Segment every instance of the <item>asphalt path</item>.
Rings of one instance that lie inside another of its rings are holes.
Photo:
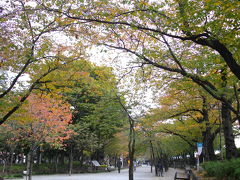
[[[77,174],[73,174],[70,176],[65,174],[51,175],[42,175],[34,176],[33,175],[32,180],[128,180],[128,169],[122,169],[120,173],[116,171],[100,173],[87,173]],[[169,168],[168,172],[164,172],[163,177],[156,177],[154,173],[154,168],[152,174],[150,166],[146,166],[144,167],[137,167],[136,171],[134,173],[134,180],[173,180],[176,171],[181,172],[181,170],[177,169]],[[23,179],[11,179],[14,180],[25,180]]]

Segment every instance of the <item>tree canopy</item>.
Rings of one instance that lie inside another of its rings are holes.
[[[94,0],[87,1],[83,0],[56,0],[52,1],[40,0],[11,0],[13,1],[2,1],[0,11],[0,125],[2,137],[1,141],[8,141],[12,138],[19,139],[13,143],[2,147],[2,151],[7,151],[30,141],[36,143],[36,149],[45,144],[53,144],[58,147],[59,151],[69,151],[69,164],[74,159],[104,159],[105,153],[112,156],[119,155],[121,150],[125,153],[121,138],[126,139],[126,124],[129,123],[129,158],[132,162],[135,150],[139,155],[144,151],[150,151],[153,159],[158,156],[164,159],[168,156],[175,156],[188,153],[192,156],[195,150],[197,142],[203,142],[203,151],[202,156],[207,160],[216,160],[215,145],[217,136],[224,137],[226,158],[230,159],[239,156],[234,138],[239,133],[240,115],[240,92],[239,13],[240,2],[236,0],[168,0],[164,1],[144,0],[122,0],[118,1]],[[129,69],[127,73],[121,74],[115,70],[123,66],[113,62],[126,62]],[[89,61],[91,53],[97,53],[95,62],[104,61],[105,66],[95,64]],[[145,100],[149,96],[156,107],[150,109]],[[170,151],[172,144],[178,144],[178,148]],[[146,142],[146,146],[137,146],[142,142]],[[3,133],[5,127],[9,133]],[[117,153],[112,153],[109,149],[113,149]],[[103,49],[99,54],[96,49]],[[109,54],[108,58],[101,55]],[[120,81],[126,84],[120,85]]]

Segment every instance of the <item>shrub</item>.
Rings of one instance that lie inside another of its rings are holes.
[[[240,180],[240,158],[236,159],[233,159],[229,161],[224,161],[220,162],[220,161],[211,162],[207,162],[202,164],[203,169],[206,171],[206,176],[213,177],[215,177],[220,180],[221,179],[238,180]]]
[[[108,166],[104,164],[102,165],[100,165],[100,167],[104,167],[107,168]]]
[[[6,175],[5,174],[4,179],[9,179],[18,178],[22,178],[24,176],[21,174],[14,174],[12,175]]]
[[[57,164],[57,171],[54,163],[44,163],[40,164],[33,164],[33,175],[47,174],[64,173],[68,173],[68,164]],[[22,176],[23,171],[26,170],[26,164],[13,164],[13,165],[10,172],[6,170],[5,175],[4,173],[5,178],[12,178],[15,176]],[[90,166],[86,164],[80,165],[80,162],[76,161],[74,161],[73,164],[73,173],[80,173],[87,172],[87,168]],[[0,178],[2,174],[3,175],[4,174],[0,172]],[[0,169],[3,168],[1,164],[0,166]]]

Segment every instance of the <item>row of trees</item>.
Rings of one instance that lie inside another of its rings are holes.
[[[148,75],[147,79],[152,83],[160,85],[164,83],[170,85],[166,88],[169,93],[167,99],[172,99],[176,104],[169,104],[167,108],[163,109],[156,119],[159,122],[162,116],[167,119],[175,120],[175,126],[179,128],[182,123],[188,128],[191,123],[193,128],[183,133],[189,132],[193,139],[189,143],[200,141],[204,142],[204,155],[207,160],[211,160],[215,159],[213,144],[215,138],[222,128],[223,132],[227,159],[239,156],[234,140],[233,124],[235,127],[239,121],[239,55],[238,42],[239,24],[237,23],[238,15],[234,9],[239,5],[238,1],[193,1],[184,0],[182,1],[157,2],[145,1],[132,1],[114,2],[100,1],[87,3],[87,7],[80,3],[73,7],[68,4],[74,4],[74,2],[65,3],[55,8],[50,5],[43,2],[40,4],[48,11],[55,12],[61,15],[61,22],[65,22],[70,19],[79,25],[74,27],[78,30],[82,22],[87,30],[92,33],[92,38],[98,37],[98,44],[104,45],[137,56],[134,60],[136,66],[142,67],[142,75]],[[199,126],[203,129],[194,138],[194,126]],[[175,93],[182,97],[173,97]],[[185,135],[180,134],[182,139]],[[174,134],[174,130],[169,131]],[[101,33],[97,32],[100,28]],[[195,100],[194,102],[186,99]]]
[[[1,116],[0,122],[1,124],[1,161],[8,166],[7,171],[11,173],[11,164],[15,162],[23,163],[24,155],[28,155],[27,162],[27,167],[29,178],[31,178],[32,161],[37,158],[38,163],[46,161],[47,156],[41,156],[45,154],[53,154],[50,159],[54,158],[56,163],[63,159],[67,150],[69,153],[69,163],[71,167],[74,159],[83,162],[87,158],[101,160],[103,159],[105,146],[109,144],[114,135],[119,131],[125,122],[126,116],[116,97],[118,92],[116,86],[116,80],[110,68],[102,67],[98,67],[86,61],[87,57],[85,53],[87,46],[79,42],[63,42],[62,37],[68,35],[63,30],[70,25],[61,25],[54,16],[48,13],[44,13],[41,9],[34,11],[30,8],[38,8],[33,4],[23,1],[2,2],[1,15],[1,96],[0,112]]]
[[[106,1],[102,0],[86,1],[64,1],[60,0],[50,1],[41,0],[35,1],[14,0],[4,2],[1,11],[1,66],[2,70],[1,79],[1,116],[0,123],[2,124],[14,116],[27,99],[33,92],[58,94],[73,107],[73,121],[75,129],[90,131],[83,134],[93,141],[99,149],[94,156],[98,157],[102,148],[117,130],[110,127],[118,127],[127,113],[133,135],[137,126],[141,133],[151,138],[162,137],[161,142],[168,142],[170,145],[174,135],[182,139],[181,142],[187,150],[194,151],[196,142],[204,142],[204,157],[207,161],[216,159],[213,145],[217,135],[221,136],[223,131],[227,160],[239,156],[234,140],[235,133],[234,129],[239,123],[239,81],[240,77],[239,52],[239,44],[238,1],[196,0],[166,1],[162,2],[146,0],[122,1]],[[136,67],[140,69],[138,75],[147,85],[155,91],[155,101],[161,105],[142,118],[143,123],[136,124],[133,117],[123,106],[116,95],[116,82],[109,69],[93,68],[83,60],[86,55],[86,49],[97,45],[105,46],[110,49],[115,49],[117,53],[125,53],[132,58],[131,63],[131,70]],[[27,86],[22,88],[16,87],[21,85],[20,78],[25,74],[29,75],[30,79]],[[14,73],[14,78],[9,81],[9,72]],[[76,143],[84,144],[84,139]],[[83,136],[75,135],[77,140]],[[119,109],[124,109],[123,114]]]
[[[116,81],[112,73],[110,68],[94,66],[86,61],[75,61],[65,69],[58,70],[50,74],[43,79],[44,83],[35,91],[29,95],[25,102],[19,108],[1,127],[1,138],[2,146],[1,150],[3,163],[8,165],[7,171],[11,174],[11,164],[14,162],[19,163],[23,163],[23,156],[28,154],[27,160],[29,176],[31,176],[32,162],[37,159],[37,163],[46,162],[47,156],[42,155],[49,154],[52,150],[53,154],[48,162],[52,162],[53,158],[55,163],[64,162],[64,157],[67,150],[69,159],[69,172],[71,175],[73,159],[79,161],[81,167],[84,161],[93,159],[103,161],[105,153],[105,147],[109,145],[115,134],[118,133],[126,122],[126,114],[119,102],[117,95]],[[12,91],[15,94],[19,94],[19,92]],[[68,79],[70,75],[72,79]],[[117,154],[110,154],[113,156]]]

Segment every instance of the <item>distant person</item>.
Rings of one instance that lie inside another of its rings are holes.
[[[121,168],[122,164],[121,160],[119,158],[117,162],[118,173],[120,173]]]
[[[137,163],[136,161],[133,161],[134,171],[136,171]]]
[[[128,166],[130,166],[130,160],[126,161],[128,162]]]
[[[160,161],[158,161],[157,165],[156,169],[157,167],[157,175],[163,177],[163,166]]]

